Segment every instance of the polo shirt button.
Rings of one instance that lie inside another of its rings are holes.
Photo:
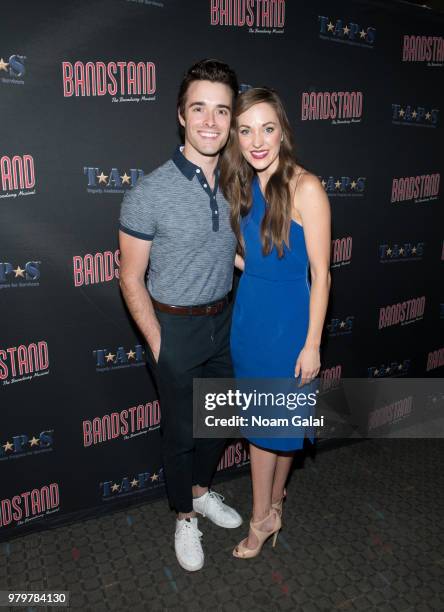
[[[205,189],[206,187],[207,189],[207,184],[206,183],[203,185]]]
[[[218,213],[218,211],[216,209],[215,212],[216,216]]]
[[[200,173],[200,169],[198,169],[200,168],[196,169],[196,173]]]

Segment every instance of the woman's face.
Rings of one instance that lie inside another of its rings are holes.
[[[279,156],[282,134],[282,130],[276,113],[273,107],[265,101],[254,105],[237,117],[237,126],[238,138],[241,152],[244,157],[256,171],[260,172],[266,170],[272,173],[277,168],[279,160]]]

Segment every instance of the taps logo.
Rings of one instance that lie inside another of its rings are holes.
[[[354,22],[344,23],[344,19],[338,19],[334,22],[328,17],[319,15],[320,29],[319,37],[322,39],[357,46],[372,48],[374,44],[376,35],[376,28],[369,26],[365,28]]]
[[[254,34],[279,34],[284,33],[286,0],[210,0],[210,22],[211,26],[215,26],[248,27],[248,32]]]
[[[342,238],[332,240],[331,245],[331,269],[339,268],[343,266],[351,264],[352,250],[352,236],[347,236]]]
[[[391,201],[392,203],[412,200],[416,203],[430,202],[438,199],[440,183],[440,172],[435,174],[417,175],[419,176],[394,178],[392,184]]]
[[[427,359],[426,371],[430,371],[442,367],[444,364],[444,346],[443,348],[433,351],[428,354]]]
[[[5,61],[3,57],[0,58],[0,80],[4,83],[19,85],[23,85],[24,83],[23,77],[26,71],[25,64],[26,56],[14,54],[9,57],[8,61]]]
[[[440,36],[426,36],[404,35],[402,47],[402,62],[423,62],[430,67],[440,67],[444,66],[444,38]]]
[[[0,172],[1,184],[0,199],[5,198],[14,198],[24,196],[33,195],[36,193],[35,186],[35,167],[32,155],[26,154],[22,156],[18,155],[11,157],[4,155],[0,158]]]
[[[301,111],[301,117],[303,121],[310,120],[330,120],[332,125],[348,124],[361,122],[363,111],[363,93],[360,91],[351,91],[315,92],[302,92]]]
[[[353,330],[353,323],[355,318],[352,314],[341,319],[337,318],[332,318],[330,322],[325,326],[328,332],[328,336],[332,337],[346,335],[351,334]]]
[[[392,124],[434,128],[437,127],[438,121],[439,109],[430,108],[429,110],[424,107],[408,105],[401,106],[400,104],[395,103],[390,106],[392,106]]]
[[[416,298],[412,298],[401,303],[397,303],[385,306],[379,308],[379,316],[378,329],[380,330],[395,325],[406,325],[421,320],[424,314],[426,299],[424,295]]]
[[[40,342],[16,346],[5,349],[0,349],[0,380],[5,385],[23,381],[28,381],[49,374],[49,365],[48,346],[46,341],[38,341]]]
[[[9,525],[14,522],[16,527],[26,523],[59,511],[60,499],[58,483],[51,483],[51,484],[15,495],[11,499],[5,498],[0,500],[0,527],[4,527]]]
[[[105,63],[100,61],[94,62],[87,62],[77,61],[73,64],[64,60],[62,68],[63,94],[65,98],[70,97],[93,97],[110,95],[114,103],[128,102],[152,101],[156,99],[156,65],[152,62],[144,62],[122,61]]]
[[[329,198],[330,197],[362,197],[365,195],[366,177],[358,177],[354,178],[346,176],[336,177],[331,176],[327,177],[318,176]]]
[[[0,262],[0,289],[7,288],[12,288],[35,287],[40,285],[39,281],[41,273],[40,270],[41,261],[30,261],[25,263],[23,268],[18,264],[13,264],[9,262]]]
[[[161,417],[159,400],[121,410],[120,412],[115,412],[83,421],[83,446],[87,447],[121,437],[126,440],[143,435],[160,428],[160,419]]]
[[[330,367],[320,371],[319,376],[320,380],[319,389],[319,393],[321,394],[338,388],[342,377],[342,365],[338,364],[338,365]]]
[[[368,367],[368,378],[377,378],[394,377],[405,376],[408,372],[410,367],[411,361],[410,359],[405,359],[404,361],[400,362],[393,361],[386,364],[382,364],[378,367],[374,366]]]
[[[371,411],[368,418],[368,429],[369,431],[385,425],[389,425],[394,424],[409,416],[413,410],[413,396],[407,396]]]
[[[129,169],[129,175],[125,169],[122,175],[118,168],[113,168],[106,174],[97,167],[84,167],[83,172],[87,177],[87,192],[95,194],[114,193],[124,194],[127,189],[132,187],[140,177],[144,176],[143,169]]]
[[[241,468],[249,463],[249,453],[247,448],[240,439],[226,447],[224,452],[218,464],[216,471],[220,471],[226,469],[236,466],[236,468]]]
[[[415,243],[408,243],[388,245],[389,244],[383,244],[379,245],[379,259],[380,263],[388,263],[404,261],[417,261],[422,259],[424,252],[424,242]]]
[[[145,352],[141,344],[134,347],[127,351],[122,347],[118,347],[114,353],[107,348],[93,350],[93,355],[95,359],[96,367],[96,372],[102,372],[125,368],[146,365]]]
[[[0,444],[0,461],[8,459],[15,459],[51,451],[53,450],[54,430],[44,430],[36,437],[34,433],[31,438],[25,434],[20,434],[12,435],[4,444]]]
[[[156,472],[145,472],[139,473],[131,478],[128,476],[121,477],[117,480],[111,480],[99,483],[102,490],[102,501],[109,501],[113,499],[125,497],[149,490],[157,488],[164,485],[164,478],[163,467]]]
[[[73,256],[73,270],[74,286],[79,287],[113,281],[115,279],[119,279],[120,255],[120,249],[113,251],[98,252],[94,254],[77,255]]]

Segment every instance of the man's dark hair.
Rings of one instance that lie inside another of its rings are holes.
[[[190,67],[184,76],[179,89],[177,105],[182,116],[184,115],[186,95],[189,87],[193,81],[206,80],[216,83],[223,83],[230,87],[233,93],[233,100],[237,96],[239,88],[237,78],[235,72],[226,64],[215,59],[203,59]]]

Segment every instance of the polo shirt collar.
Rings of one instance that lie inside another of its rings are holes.
[[[182,152],[184,146],[178,146],[175,151],[172,159],[177,167],[188,180],[192,180],[196,173],[196,170],[200,168],[194,164],[185,157]]]
[[[183,155],[183,148],[185,147],[179,145],[176,149],[173,155],[172,160],[177,167],[188,180],[192,180],[196,174],[196,170],[200,170],[198,174],[203,172],[201,168],[190,161]],[[219,176],[220,172],[219,165],[215,169],[216,180]]]

